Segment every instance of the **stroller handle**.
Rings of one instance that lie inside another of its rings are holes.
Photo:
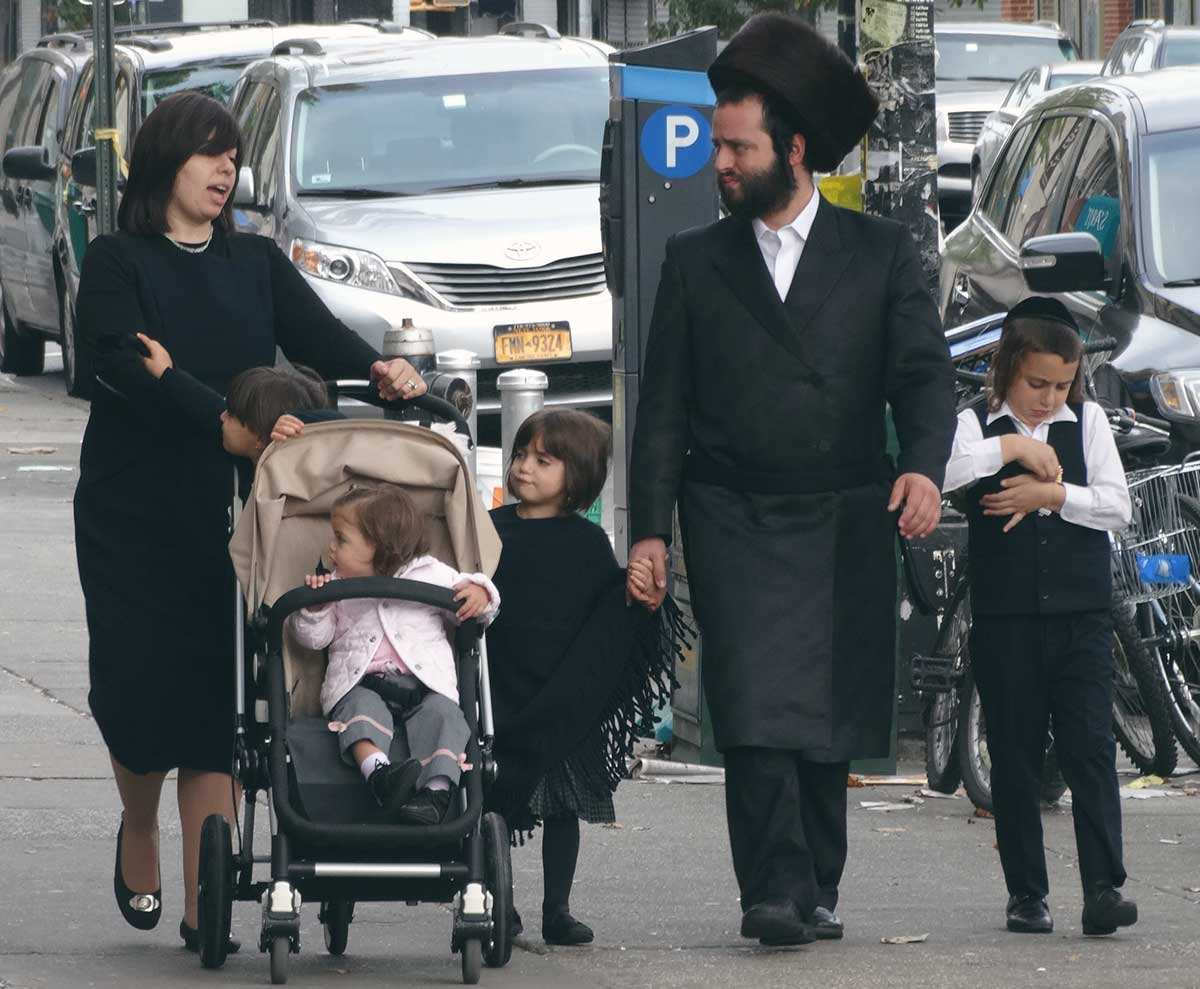
[[[386,411],[401,411],[411,408],[419,409],[442,421],[453,422],[459,430],[473,442],[475,438],[471,435],[469,423],[459,409],[449,401],[428,393],[409,400],[388,400],[380,397],[376,382],[361,380],[337,380],[330,383],[336,396],[342,396],[375,406]]]
[[[453,612],[460,606],[455,603],[455,592],[442,586],[424,582],[388,577],[377,576],[340,579],[318,588],[298,587],[281,595],[271,607],[267,626],[269,642],[277,643],[282,641],[282,626],[287,617],[301,609],[356,598],[385,598],[410,601]]]

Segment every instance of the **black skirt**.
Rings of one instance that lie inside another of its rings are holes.
[[[567,764],[563,763],[546,774],[538,784],[530,801],[530,811],[533,816],[542,820],[567,817],[576,817],[589,823],[613,823],[616,819],[612,795],[609,791],[589,788],[575,775]]]

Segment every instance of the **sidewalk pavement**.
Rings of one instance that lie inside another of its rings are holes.
[[[517,898],[527,930],[506,970],[484,972],[482,985],[546,987],[882,987],[1200,987],[1200,798],[1184,795],[1187,779],[1176,781],[1177,796],[1124,801],[1129,894],[1139,900],[1140,925],[1112,939],[1083,939],[1079,929],[1080,898],[1069,809],[1053,809],[1044,815],[1056,933],[1039,937],[1009,935],[1003,928],[1004,895],[991,821],[975,817],[967,799],[935,800],[891,811],[865,809],[862,801],[896,802],[916,791],[913,785],[854,789],[850,793],[850,857],[839,911],[847,926],[846,940],[780,950],[763,949],[738,937],[739,912],[724,823],[722,786],[626,782],[616,796],[620,827],[586,827],[571,908],[598,932],[593,947],[546,949],[538,936],[541,889],[539,844],[514,850]],[[172,781],[165,788],[162,817],[164,916],[159,929],[144,935],[124,925],[113,904],[111,874],[119,806],[102,743],[86,709],[86,642],[72,546],[70,498],[75,470],[21,471],[20,466],[76,467],[86,406],[62,397],[61,378],[49,376],[16,384],[0,379],[0,637],[0,988],[259,986],[269,981],[267,959],[256,951],[260,907],[236,904],[233,927],[245,946],[219,973],[206,972],[181,947],[175,931],[181,916],[180,844]],[[360,905],[345,958],[327,957],[313,903],[303,910],[303,952],[291,960],[291,986],[433,986],[458,984],[459,963],[448,954],[450,916],[441,906]],[[887,945],[880,938],[926,935],[923,944]],[[9,453],[38,446],[55,448],[53,453]]]

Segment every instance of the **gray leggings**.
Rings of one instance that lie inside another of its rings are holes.
[[[358,741],[369,741],[393,759],[411,757],[419,759],[424,765],[416,787],[423,788],[433,778],[444,775],[457,784],[461,774],[460,758],[464,756],[470,736],[469,726],[458,705],[445,696],[425,689],[414,676],[389,673],[387,676],[406,686],[422,688],[424,695],[414,706],[403,709],[393,708],[375,691],[361,684],[354,686],[334,707],[330,714],[331,727],[337,724],[339,746],[344,762],[358,766],[350,748]],[[396,732],[397,725],[404,731]]]

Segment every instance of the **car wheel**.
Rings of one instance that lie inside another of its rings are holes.
[[[7,301],[2,301],[0,305],[3,324],[0,346],[0,371],[8,372],[19,376],[29,376],[41,374],[44,368],[45,340],[33,334],[20,331],[9,313]]]
[[[91,398],[94,371],[88,352],[81,346],[73,305],[65,288],[60,291],[59,302],[60,325],[64,375],[68,394],[80,398]]]

